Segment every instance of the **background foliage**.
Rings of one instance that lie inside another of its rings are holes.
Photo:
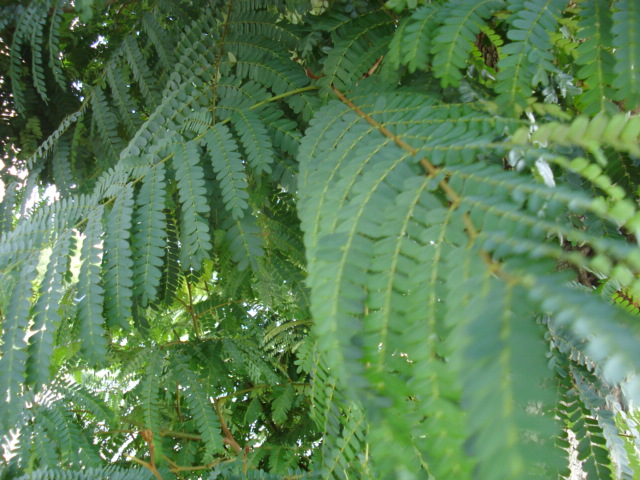
[[[1,479],[280,479],[287,478],[502,479],[553,478],[630,479],[640,474],[638,423],[640,330],[637,317],[640,306],[639,194],[640,6],[633,0],[300,1],[34,0],[0,6],[0,144],[4,192],[0,210],[0,255],[2,336],[0,366],[0,431],[4,437]]]

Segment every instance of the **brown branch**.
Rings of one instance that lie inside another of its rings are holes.
[[[215,405],[216,412],[217,412],[221,428],[224,434],[223,443],[231,446],[235,453],[240,453],[243,449],[235,439],[229,429],[224,419],[222,414],[221,407],[225,400],[220,401],[216,400]]]
[[[222,406],[227,398],[228,397],[220,397],[215,400],[216,413],[218,414],[218,420],[220,420],[220,428],[222,428],[222,433],[224,433],[224,437],[221,442],[228,444],[232,448],[234,452],[239,453],[242,451],[242,447],[240,445],[233,436],[227,425],[227,423],[222,415]]]
[[[202,441],[201,435],[184,432],[175,431],[171,430],[162,429],[157,432],[159,436],[164,437],[181,438],[194,441]],[[123,422],[139,427],[139,429],[144,429],[144,425],[137,421],[128,417],[121,418]],[[141,430],[111,430],[111,432],[120,433],[135,433]]]
[[[157,480],[164,480],[157,468],[155,464],[155,448],[153,440],[153,432],[149,429],[140,430],[140,434],[145,441],[149,445],[150,458],[150,462],[146,462],[133,456],[127,455],[127,457],[151,471],[154,476]]]
[[[150,455],[150,464],[155,470],[155,446],[153,440],[153,433],[151,429],[145,429],[140,432],[143,439],[148,444]]]
[[[152,465],[148,463],[133,456],[126,454],[125,456],[136,463],[146,468],[151,471],[154,476],[157,480],[164,480],[160,473],[155,466]]]
[[[186,466],[181,466],[172,461],[167,457],[163,456],[170,465],[171,466],[170,470],[172,473],[176,473],[188,471],[208,470],[221,463],[233,461],[236,459],[232,459],[220,458],[215,460],[209,463],[204,465]]]
[[[376,61],[370,69],[362,75],[362,79],[364,79],[372,75],[377,69],[381,63],[385,56],[381,55]]]
[[[248,445],[243,449],[235,439],[230,431],[222,414],[221,408],[225,401],[230,398],[236,397],[241,394],[260,389],[268,388],[270,385],[260,385],[237,391],[231,394],[215,398],[215,407],[223,433],[224,433],[223,443],[229,445],[237,453],[244,452],[245,457],[250,450]],[[308,384],[297,384],[291,383],[294,385],[308,386]]]

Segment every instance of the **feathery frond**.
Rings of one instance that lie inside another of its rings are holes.
[[[640,121],[638,115],[638,7],[634,1],[479,0],[365,2],[361,0],[323,2],[244,0],[125,2],[34,0],[0,6],[0,116],[1,198],[0,209],[0,393],[3,458],[0,479],[319,479],[372,478],[491,480],[576,477],[630,479],[640,476],[639,404],[640,294]]]

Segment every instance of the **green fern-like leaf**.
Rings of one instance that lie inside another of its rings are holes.
[[[135,294],[139,296],[142,306],[146,306],[155,299],[162,275],[161,270],[163,263],[164,249],[166,245],[165,236],[165,216],[164,211],[166,190],[165,183],[165,169],[164,164],[158,164],[146,175],[136,200],[138,207],[135,214],[136,224],[133,236],[133,244],[135,248],[133,272],[135,285],[134,290]]]
[[[113,164],[118,157],[124,145],[118,133],[118,123],[116,115],[113,112],[102,89],[98,87],[93,91],[92,100],[92,107],[95,123],[101,139],[106,147],[110,160],[108,165]]]
[[[103,206],[95,208],[89,215],[84,233],[84,237],[81,249],[81,263],[78,282],[78,318],[80,326],[79,330],[82,348],[88,360],[94,364],[101,364],[106,359],[106,346],[107,342],[104,336],[103,296],[104,292],[100,280],[100,267],[102,250],[101,246],[103,230],[102,222]]]
[[[226,207],[235,221],[243,218],[248,207],[247,200],[249,196],[246,190],[248,185],[242,159],[239,154],[237,145],[226,125],[216,124],[205,136],[208,152],[221,189],[221,194]]]
[[[309,86],[309,79],[301,67],[290,59],[286,49],[269,39],[257,37],[250,43],[246,38],[242,38],[238,41],[227,40],[226,45],[237,58],[235,65],[236,75],[242,79],[251,79],[258,82],[278,95],[282,95],[286,103],[297,113],[301,114],[305,119],[309,119],[313,113],[317,104],[317,98],[302,91]],[[292,91],[300,91],[299,95],[286,95]]]
[[[483,24],[483,21],[495,12],[505,6],[503,1],[486,0],[479,2],[467,0],[460,0],[449,3],[439,11],[438,17],[443,19],[442,25],[438,29],[434,35],[432,48],[434,73],[441,81],[443,87],[450,85],[459,86],[470,53]]]
[[[33,446],[35,451],[32,458],[40,458],[42,462],[48,465],[54,465],[59,458],[53,444],[47,436],[47,430],[42,426],[40,426],[34,430]]]
[[[28,327],[29,311],[31,306],[32,284],[36,275],[37,254],[31,254],[26,260],[20,272],[3,316],[3,354],[0,360],[0,390],[2,397],[3,414],[0,423],[3,432],[8,432],[9,428],[14,428],[20,413],[20,403],[18,398],[22,393],[21,387],[24,383],[27,363],[26,343],[24,337]]]
[[[637,66],[640,62],[640,6],[632,0],[619,0],[614,4],[613,23],[612,27],[615,63],[614,69],[615,75],[613,86],[617,90],[615,100],[624,101],[627,110],[633,110],[640,102],[640,73]]]
[[[131,316],[133,280],[133,263],[130,243],[129,239],[132,222],[133,206],[134,202],[133,195],[133,189],[129,186],[125,186],[118,194],[111,210],[107,216],[106,222],[109,227],[106,231],[104,243],[105,248],[104,263],[105,274],[104,278],[105,302],[104,306],[109,325],[117,325],[128,330],[128,320]]]
[[[324,479],[343,478],[349,473],[366,471],[365,459],[360,459],[353,454],[364,447],[366,427],[362,407],[356,403],[347,401],[339,397],[335,397],[335,390],[318,378],[318,387],[326,389],[326,395],[314,397],[320,402],[316,404],[324,409],[326,407],[329,411],[323,411],[323,429],[328,434],[320,452],[318,460],[318,467]]]
[[[467,429],[460,404],[460,385],[449,380],[458,372],[457,367],[439,360],[439,356],[446,355],[447,349],[437,341],[438,336],[445,335],[443,326],[445,315],[438,298],[448,267],[441,264],[450,251],[454,256],[453,240],[462,238],[463,232],[451,209],[444,209],[438,199],[429,192],[434,186],[427,177],[405,182],[401,193],[376,220],[376,236],[388,229],[402,234],[381,237],[376,240],[367,288],[378,296],[379,301],[371,305],[365,321],[367,331],[384,342],[378,351],[368,350],[365,354],[373,366],[374,376],[394,383],[392,391],[397,402],[402,402],[404,385],[398,381],[397,374],[387,371],[387,362],[393,362],[394,368],[406,375],[417,375],[421,371],[429,372],[427,382],[420,382],[413,386],[413,393],[430,401],[417,403],[414,408],[430,419],[419,428],[425,437],[422,448],[432,474],[445,477],[466,475],[470,468],[470,462],[439,461],[439,457],[452,459],[463,454],[463,433]],[[411,363],[394,361],[395,353],[386,346],[401,343]],[[397,322],[410,325],[411,335],[398,335],[393,325]],[[450,411],[452,415],[436,415],[437,411]],[[442,226],[430,225],[434,221],[442,220]]]
[[[389,17],[383,12],[378,11],[359,18],[334,31],[333,36],[334,46],[324,62],[323,69],[324,76],[318,81],[318,85],[324,87],[328,91],[333,86],[341,90],[347,89],[355,85],[359,79],[369,71],[386,51],[392,30]]]
[[[526,476],[533,478],[547,478],[557,471],[561,461],[553,441],[558,432],[553,420],[548,413],[555,403],[554,392],[549,387],[552,373],[547,369],[544,354],[546,347],[542,339],[542,333],[534,319],[527,315],[527,308],[520,301],[524,292],[510,291],[497,286],[488,297],[480,299],[475,297],[468,304],[468,309],[460,309],[468,315],[463,328],[469,328],[466,334],[469,347],[467,361],[474,365],[466,371],[464,375],[462,400],[470,414],[469,426],[472,433],[472,444],[477,456],[482,459],[477,467],[480,475],[495,478],[514,478]],[[459,288],[457,293],[470,299],[467,288],[486,288],[485,280],[469,277],[467,287]],[[486,441],[486,425],[491,425],[491,435],[500,431],[491,442]],[[487,335],[482,343],[472,341],[480,330]],[[498,297],[505,302],[513,302],[511,308],[506,308],[494,299]],[[497,382],[492,386],[477,381],[480,377]],[[511,348],[506,348],[498,345],[507,338]],[[537,411],[526,408],[532,402],[537,405]],[[485,324],[488,317],[496,320],[493,325]],[[503,352],[492,359],[490,351]],[[460,277],[450,279],[460,283]],[[493,402],[487,403],[489,397],[493,398]],[[484,373],[473,372],[477,368]],[[535,439],[527,439],[532,434]],[[532,356],[523,355],[525,351]],[[506,414],[511,408],[513,413]]]
[[[177,223],[175,218],[169,210],[165,210],[166,222],[166,235],[165,239],[166,243],[164,254],[161,279],[158,289],[158,299],[169,304],[173,301],[180,285],[181,280],[179,259],[180,253],[180,249]]]
[[[55,3],[51,15],[49,31],[48,46],[49,57],[48,62],[49,67],[53,73],[55,81],[60,87],[65,88],[66,86],[66,81],[62,69],[62,63],[59,57],[60,52],[59,43],[59,37],[62,19],[62,11],[60,3]]]
[[[71,146],[66,138],[61,138],[57,143],[52,152],[52,161],[53,175],[56,182],[56,188],[63,193],[68,193],[74,188],[73,169],[70,162],[71,150]]]
[[[185,389],[184,395],[194,417],[195,423],[202,435],[205,446],[205,462],[211,462],[216,454],[220,452],[223,446],[220,431],[220,423],[216,414],[203,387],[200,383],[200,379],[185,365],[182,363],[178,369],[179,375],[179,382]]]
[[[11,61],[9,70],[13,91],[14,100],[17,112],[25,113],[26,109],[26,86],[22,79],[24,73],[20,55],[23,46],[30,38],[33,31],[41,26],[40,20],[45,12],[46,6],[38,2],[31,2],[20,16],[13,36],[11,48]],[[41,77],[40,81],[45,80]]]
[[[276,423],[284,423],[287,418],[287,414],[293,405],[295,397],[295,392],[294,388],[290,383],[282,389],[273,402],[273,413],[272,411],[273,418]]]
[[[142,413],[145,427],[149,429],[153,432],[154,444],[156,448],[156,454],[161,458],[162,452],[162,444],[160,434],[160,390],[163,378],[164,363],[164,356],[159,350],[152,350],[149,355],[147,366],[140,384],[140,390]]]
[[[56,443],[56,451],[51,452],[41,448],[37,448],[35,454],[50,462],[52,457],[59,457],[64,461],[69,461],[71,456],[75,453],[77,443],[74,444],[76,431],[72,431],[70,422],[67,414],[65,415],[56,404],[52,404],[45,408],[41,408],[39,413],[38,426],[42,429],[40,433],[44,435],[51,444]]]
[[[155,107],[159,104],[157,93],[160,90],[151,76],[151,70],[148,65],[142,52],[139,47],[137,42],[133,36],[127,36],[124,42],[123,49],[127,63],[130,68],[144,98],[149,105]]]
[[[591,114],[606,110],[613,95],[612,85],[614,80],[614,58],[610,50],[613,40],[611,29],[613,24],[609,2],[602,0],[585,3],[581,16],[578,35],[585,41],[578,46],[576,62],[580,67],[577,72],[577,78],[583,79],[586,84],[583,88],[584,92],[579,98],[580,103],[584,106],[584,113]]]
[[[260,5],[255,2],[243,2],[235,6],[238,14],[232,16],[228,23],[228,27],[237,38],[260,37],[276,40],[280,43],[289,48],[293,48],[297,46],[299,39],[295,32],[289,29],[286,24],[276,22],[278,19],[274,12],[263,9],[266,6],[272,6],[275,2]]]
[[[42,99],[47,103],[48,99],[45,77],[45,72],[43,67],[44,63],[42,50],[43,46],[43,36],[47,13],[45,4],[38,6],[38,13],[31,20],[32,23],[31,28],[32,74],[33,82],[36,90]]]
[[[70,381],[62,383],[56,383],[54,389],[74,404],[82,408],[83,412],[91,415],[96,421],[108,426],[115,426],[117,423],[114,413],[99,395],[90,391],[81,384]]]
[[[378,458],[389,459],[380,468],[384,475],[398,475],[403,471],[414,471],[430,457],[407,458],[405,452],[417,442],[461,452],[475,443],[478,458],[496,458],[475,465],[486,478],[512,478],[527,473],[542,478],[559,468],[553,445],[555,423],[543,412],[555,402],[552,392],[542,386],[550,381],[544,362],[535,366],[515,351],[538,351],[538,358],[545,356],[539,328],[527,311],[554,311],[554,325],[580,330],[579,323],[596,332],[601,315],[616,316],[615,342],[608,342],[601,331],[597,345],[585,338],[579,349],[604,366],[606,379],[614,383],[618,354],[633,365],[632,346],[622,347],[627,321],[598,299],[568,289],[564,275],[554,274],[555,262],[540,259],[563,257],[562,249],[543,242],[560,224],[555,220],[560,212],[601,208],[576,192],[538,185],[518,175],[475,161],[475,147],[492,142],[491,125],[498,120],[469,112],[463,124],[451,125],[450,113],[460,118],[460,110],[433,108],[423,99],[372,95],[358,98],[358,105],[328,105],[322,122],[313,125],[301,150],[301,181],[313,176],[314,184],[304,182],[299,207],[309,262],[311,304],[319,350],[338,379],[348,378],[343,388],[359,387],[356,394],[369,412],[380,411],[370,438],[393,436],[402,448],[377,451]],[[436,401],[416,401],[415,412],[429,419],[436,413],[430,408],[469,411],[473,421],[454,425],[460,436],[446,434],[455,428],[450,416],[434,423],[434,432],[425,420],[428,441],[411,436],[416,416],[403,403],[411,393],[405,389],[413,377],[423,388],[410,392]],[[524,288],[517,293],[488,273],[492,261],[483,260],[483,249],[491,254],[509,276],[520,279]],[[511,410],[505,417],[506,405],[522,403],[518,396],[537,398],[542,412]],[[457,378],[472,365],[487,370],[455,385],[445,379],[451,375],[437,370],[453,369]],[[626,261],[615,252],[629,249],[589,237],[596,250]],[[412,338],[433,339],[426,347],[396,333],[405,331],[395,321],[422,333]],[[502,391],[504,406],[491,411],[483,395]],[[517,267],[525,251],[536,257],[536,273]],[[423,154],[430,160],[420,160],[428,175],[417,179],[410,158]],[[635,210],[626,207],[611,211],[617,222],[629,221]],[[463,208],[449,207],[433,192],[442,187],[450,200],[457,198]],[[453,475],[439,454],[428,470]],[[461,356],[443,369],[438,358],[458,355],[469,344],[469,357]],[[430,382],[443,382],[435,396],[431,385],[418,381],[423,371],[431,371]],[[406,415],[386,417],[379,404],[392,405]],[[485,441],[494,424],[504,430],[495,440]],[[437,303],[446,293],[449,309],[444,316]],[[517,298],[519,302],[500,306],[495,299]],[[496,460],[508,448],[512,462]],[[526,189],[527,204],[518,199],[518,190]],[[457,476],[474,467],[458,464]],[[490,318],[497,320],[493,333],[487,333]],[[512,438],[510,445],[502,444],[497,438]],[[525,432],[536,432],[533,445]],[[478,342],[479,331],[486,333],[485,342]],[[472,225],[482,225],[482,231],[474,234]],[[387,212],[380,213],[380,205],[389,205]],[[489,378],[496,382],[492,388],[485,385]],[[510,216],[501,206],[510,203]],[[487,415],[497,420],[484,424]],[[637,258],[627,264],[632,271]],[[490,352],[503,352],[499,359]]]
[[[170,68],[174,66],[174,55],[172,50],[173,44],[172,38],[168,33],[167,29],[163,29],[155,13],[147,12],[143,15],[142,24],[149,39],[155,48],[161,63],[164,68]]]
[[[274,156],[273,148],[266,129],[259,116],[250,112],[239,111],[230,119],[236,129],[247,155],[247,161],[257,176],[263,173],[271,174],[271,166]]]
[[[273,367],[262,358],[256,345],[249,341],[225,339],[224,343],[224,347],[231,357],[235,359],[243,366],[252,382],[257,384],[265,381],[271,384],[276,384],[279,380],[274,371]]]
[[[640,119],[619,114],[611,118],[602,113],[593,118],[578,117],[569,125],[563,125],[553,122],[544,126],[540,132],[536,132],[532,137],[533,141],[548,139],[560,145],[578,145],[589,151],[594,151],[596,158],[602,162],[598,149],[594,150],[592,140],[602,144],[607,144],[618,150],[636,155],[640,153],[637,142],[640,131]],[[592,203],[590,207],[600,215],[607,217],[616,224],[624,225],[634,232],[640,232],[640,217],[633,202],[627,198],[624,190],[620,185],[616,185],[601,165],[581,156],[575,158],[569,161],[560,155],[553,159],[564,168],[577,174],[604,191],[611,197],[609,206],[598,202]],[[526,134],[521,130],[514,135],[517,142],[523,142]],[[623,284],[628,285],[632,279]]]
[[[604,446],[606,442],[603,431],[594,414],[584,402],[585,398],[583,394],[587,392],[579,386],[567,391],[565,403],[564,415],[569,424],[569,428],[576,434],[578,457],[578,461],[583,461],[581,469],[591,477],[599,479],[614,479],[611,467],[611,460]],[[590,395],[585,399],[590,402],[594,401],[594,396]]]
[[[258,271],[258,259],[264,255],[260,230],[253,216],[245,216],[243,219],[237,220],[228,219],[225,223],[226,236],[232,255],[233,261],[237,263],[238,269],[243,272],[250,265],[253,271]]]
[[[137,116],[134,112],[139,111],[139,107],[134,101],[130,93],[126,83],[130,76],[128,69],[125,64],[117,68],[111,64],[109,69],[107,67],[106,74],[111,93],[120,118],[124,125],[129,135],[133,135],[138,130],[140,122]]]
[[[16,199],[17,201],[18,190],[16,182],[12,181],[6,184],[4,197],[0,203],[0,235],[11,231],[13,227],[15,205]]]
[[[54,334],[61,319],[58,308],[52,308],[51,305],[58,305],[62,304],[63,288],[63,277],[67,270],[69,258],[73,253],[75,246],[71,231],[68,231],[57,240],[52,250],[43,281],[40,287],[40,295],[34,307],[34,324],[33,329],[36,333],[30,338],[29,345],[28,382],[37,386],[48,383],[50,376],[49,368],[53,351],[53,344]]]
[[[531,1],[517,0],[512,0],[507,3],[513,13],[508,20],[510,27],[507,36],[512,42],[504,45],[501,52],[503,56],[498,65],[499,71],[495,88],[498,95],[497,99],[499,103],[508,108],[516,106],[524,107],[533,87],[546,78],[547,73],[554,70],[552,53],[549,51],[552,47],[549,32],[554,31],[561,11],[565,3],[561,0],[535,0]]]
[[[182,209],[180,237],[182,244],[180,259],[183,269],[190,269],[199,270],[204,259],[209,258],[209,253],[212,248],[208,225],[203,215],[207,215],[210,209],[205,198],[206,192],[205,188],[204,173],[200,164],[200,147],[195,143],[191,141],[172,145],[172,151],[173,155],[172,162],[175,172]]]
[[[295,122],[284,116],[282,111],[277,108],[267,108],[260,110],[259,114],[267,127],[271,136],[274,147],[289,155],[294,156],[297,154],[302,136]],[[274,174],[277,172],[278,164],[274,168]]]
[[[437,25],[436,20],[439,8],[436,4],[427,4],[415,10],[410,17],[403,19],[395,33],[389,45],[389,56],[388,60],[392,66],[407,65],[409,72],[426,69],[429,62],[429,51],[431,47],[434,34]]]
[[[85,434],[81,431],[79,426],[71,413],[67,411],[63,404],[54,401],[40,408],[38,421],[43,423],[48,435],[50,442],[55,445],[59,453],[61,460],[75,466],[80,466],[80,462],[77,461],[79,452],[85,452],[85,461],[83,462],[89,466],[96,466],[100,464],[100,458],[95,448],[90,442]]]
[[[18,224],[14,230],[4,233],[2,245],[0,247],[0,267],[5,270],[13,265],[21,263],[24,254],[28,254],[45,247],[52,238],[53,234],[58,233],[61,229],[72,227],[79,220],[80,216],[86,214],[87,209],[92,209],[95,205],[95,199],[84,196],[74,196],[67,199],[63,199],[48,205],[44,205],[31,215]]]

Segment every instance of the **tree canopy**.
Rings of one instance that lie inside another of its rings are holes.
[[[629,479],[640,477],[640,378],[640,208],[640,5],[634,0],[310,0],[30,0],[0,5],[0,150],[3,193],[0,209],[0,435],[3,439],[2,480],[375,479],[499,480],[568,478]]]

